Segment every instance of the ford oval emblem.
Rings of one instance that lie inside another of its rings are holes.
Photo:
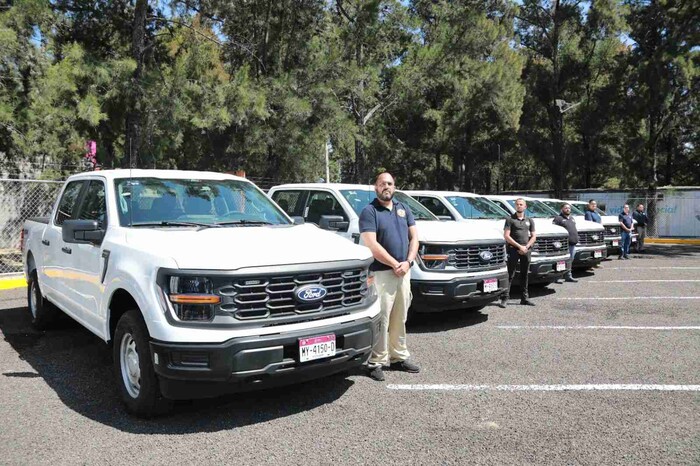
[[[486,250],[479,253],[479,256],[482,261],[490,261],[493,257],[493,253],[487,250]]]
[[[314,303],[322,300],[327,294],[327,289],[320,285],[306,285],[301,287],[297,290],[295,294],[297,301],[304,303]]]
[[[596,241],[600,238],[599,237],[598,235],[592,235],[592,240]]]
[[[611,233],[616,233],[616,228],[611,228]]]
[[[553,247],[556,249],[561,249],[562,247],[562,243],[560,241],[557,241],[553,242]]]

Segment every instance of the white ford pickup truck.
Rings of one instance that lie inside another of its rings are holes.
[[[328,375],[364,363],[369,356],[379,320],[379,306],[369,267],[373,260],[370,250],[310,225],[297,225],[255,186],[243,178],[215,173],[157,170],[109,170],[71,176],[64,185],[50,218],[28,220],[23,228],[22,245],[32,323],[45,328],[60,309],[107,343],[112,343],[116,380],[128,411],[145,417],[162,412],[172,399],[192,399],[295,382]]]
[[[411,286],[413,298],[410,312],[426,313],[454,309],[481,309],[488,303],[496,301],[508,288],[505,242],[502,235],[491,227],[473,228],[457,222],[442,222],[416,200],[400,191],[396,191],[395,199],[405,204],[414,215],[420,243],[419,254],[411,269]],[[360,243],[359,217],[362,211],[376,196],[373,185],[321,183],[289,184],[272,187],[268,193],[289,215],[302,218],[307,222],[332,231],[356,243]]]

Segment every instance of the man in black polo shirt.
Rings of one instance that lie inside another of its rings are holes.
[[[564,227],[567,231],[569,235],[569,250],[571,263],[573,264],[575,253],[575,247],[579,240],[575,218],[571,214],[571,206],[567,203],[563,204],[559,215],[553,219],[553,224]],[[578,280],[574,279],[572,275],[572,270],[570,266],[565,277],[565,281],[570,282],[577,282]]]
[[[405,324],[411,301],[410,276],[410,268],[417,254],[419,245],[417,232],[413,215],[408,207],[393,199],[395,188],[393,177],[388,173],[382,173],[377,178],[374,186],[377,198],[364,208],[360,215],[359,224],[362,242],[371,250],[375,259],[370,269],[374,271],[375,282],[381,309],[381,327],[375,340],[368,364],[370,375],[374,380],[384,381],[383,367],[390,364],[400,370],[413,373],[420,372],[419,367],[408,360],[410,355],[406,343],[406,333]]]
[[[507,264],[509,275],[509,286],[508,293],[503,295],[500,303],[500,307],[506,307],[510,292],[510,288],[514,279],[518,262],[520,263],[521,299],[520,304],[534,306],[535,304],[529,300],[528,282],[530,259],[530,251],[536,240],[535,226],[533,220],[525,215],[525,211],[527,206],[524,199],[520,198],[515,201],[515,212],[511,217],[506,219],[504,229],[504,235],[507,245],[507,251],[508,257]]]

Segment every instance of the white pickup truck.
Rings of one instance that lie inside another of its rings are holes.
[[[162,412],[172,399],[190,399],[279,385],[320,377],[362,364],[369,357],[379,319],[379,306],[369,267],[373,260],[370,250],[310,225],[297,225],[249,181],[226,174],[160,170],[112,170],[72,175],[63,187],[50,218],[29,219],[23,228],[22,246],[32,322],[38,327],[48,326],[59,310],[63,311],[113,347],[115,373],[119,389],[128,411],[145,417]]]
[[[602,225],[581,219],[576,218],[576,224],[579,236],[579,242],[576,246],[574,259],[572,264],[572,268],[579,269],[584,269],[592,267],[603,261],[607,256],[607,251],[604,241],[604,229]],[[517,198],[521,197],[527,202],[527,207],[526,214],[532,218],[538,218],[547,223],[551,223],[554,217],[558,215],[559,211],[548,206],[541,201],[531,197],[527,197],[511,195],[489,195],[487,197],[511,213],[515,212],[514,204]]]
[[[512,215],[485,197],[474,193],[430,191],[408,191],[406,192],[420,202],[433,213],[442,219],[459,221],[475,227],[480,225],[495,228],[502,236],[504,225],[504,218]],[[541,222],[536,224],[537,238],[532,251],[528,280],[530,284],[545,286],[563,277],[570,268],[571,264],[568,249],[568,233],[564,228],[548,222]]]
[[[622,243],[620,222],[617,216],[605,214],[607,213],[596,207],[596,212],[601,216],[601,223],[605,229],[605,240],[608,256],[619,253]],[[588,203],[584,201],[561,201],[570,203],[572,210],[572,214],[585,219],[585,212],[588,208]],[[636,220],[633,220],[633,227],[631,241],[634,245],[637,241],[637,234],[635,230]]]
[[[505,242],[502,235],[488,227],[472,228],[457,222],[442,222],[418,202],[404,193],[396,190],[395,199],[407,205],[415,217],[420,244],[419,254],[411,270],[411,285],[413,297],[411,312],[436,312],[449,309],[479,309],[496,300],[509,288],[505,252]],[[301,217],[307,222],[332,231],[356,243],[360,243],[359,214],[377,196],[372,185],[308,183],[304,184],[286,184],[271,188],[268,193],[291,217]]]

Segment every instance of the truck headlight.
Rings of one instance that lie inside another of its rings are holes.
[[[430,245],[424,244],[420,247],[418,256],[426,269],[439,270],[445,269],[450,259],[450,255],[447,250],[446,252],[444,247],[436,245]]]
[[[215,306],[221,303],[221,298],[213,293],[213,285],[210,279],[205,277],[191,276],[172,276],[169,282],[170,293],[168,297],[173,307],[178,318],[183,321],[207,321],[212,319],[215,313]]]

